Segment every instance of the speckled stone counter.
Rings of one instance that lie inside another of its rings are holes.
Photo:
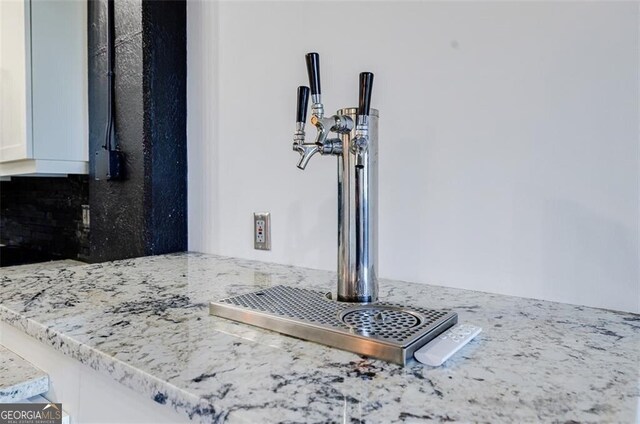
[[[9,277],[16,277],[22,275],[27,275],[43,271],[47,271],[62,270],[81,265],[85,265],[84,262],[68,259],[63,260],[50,261],[31,264],[11,266],[7,267],[0,267],[0,276]]]
[[[0,403],[18,402],[34,396],[40,395],[48,391],[49,387],[49,379],[48,375],[25,360],[2,346],[0,346]]]
[[[335,289],[335,273],[193,253],[188,253],[82,266],[18,277],[1,276],[0,285],[0,319],[159,403],[199,422],[407,422],[432,421],[525,422],[575,421],[592,422],[636,422],[639,418],[640,386],[640,316],[590,308],[418,284],[381,280],[380,297],[387,301],[458,311],[460,320],[484,327],[481,335],[440,368],[429,368],[412,361],[406,368],[207,315],[209,301],[278,284],[301,286],[327,291]]]

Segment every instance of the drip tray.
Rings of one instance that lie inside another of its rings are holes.
[[[224,299],[210,304],[210,314],[271,330],[306,340],[403,365],[412,357],[415,351],[457,322],[457,314],[453,312],[432,310],[418,307],[410,307],[381,302],[366,304],[358,304],[333,301],[323,292],[280,285],[254,292]]]

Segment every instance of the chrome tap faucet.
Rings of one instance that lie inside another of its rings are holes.
[[[376,301],[378,297],[377,264],[378,260],[377,229],[377,187],[378,183],[377,144],[378,111],[370,108],[373,74],[368,72],[360,73],[359,108],[342,108],[333,116],[325,117],[322,102],[318,53],[310,53],[305,56],[311,89],[305,86],[298,87],[296,122],[293,147],[301,156],[297,166],[304,171],[312,156],[316,154],[336,156],[338,165],[338,301],[367,303]],[[305,129],[309,91],[311,92],[312,108],[311,124],[316,127],[317,134],[313,143],[305,142]],[[331,133],[337,134],[334,138],[329,138]]]
[[[319,152],[324,155],[340,155],[342,151],[342,141],[338,138],[327,139],[330,132],[335,132],[339,134],[349,133],[353,127],[353,120],[347,116],[334,115],[328,118],[324,117],[324,107],[321,100],[319,65],[319,53],[310,53],[306,55],[307,67],[311,87],[312,109],[311,123],[317,128],[316,140],[312,143],[306,143],[304,130],[309,93],[309,88],[305,86],[298,87],[296,122],[296,131],[294,135],[293,149],[302,155],[297,167],[304,170],[310,159],[315,153]]]
[[[305,124],[309,92],[309,88],[305,86],[300,86],[298,89],[298,99],[296,117],[296,129],[294,136],[293,149],[300,153],[301,157],[297,167],[304,170],[308,162],[313,155],[319,151],[319,145],[315,143],[305,143]]]

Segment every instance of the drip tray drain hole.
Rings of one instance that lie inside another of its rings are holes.
[[[376,335],[382,337],[391,337],[399,332],[403,332],[419,325],[424,322],[424,318],[420,314],[408,311],[399,307],[370,305],[349,309],[342,312],[340,318],[350,329],[357,333],[371,336]]]

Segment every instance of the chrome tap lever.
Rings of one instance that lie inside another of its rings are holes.
[[[324,115],[324,110],[321,98],[320,67],[319,53],[312,52],[307,54],[306,55],[306,62],[309,81],[311,89],[312,104],[312,114],[322,119]]]
[[[305,169],[306,166],[311,157],[320,150],[320,146],[316,143],[305,143],[305,132],[304,130],[307,112],[309,93],[309,88],[305,86],[299,86],[297,92],[296,125],[296,130],[294,134],[293,150],[298,152],[301,156],[297,166],[301,169]]]
[[[320,65],[319,54],[314,52],[306,54],[306,58],[307,71],[309,79],[312,102],[312,114],[311,123],[317,128],[317,134],[314,142],[317,147],[319,152],[324,155],[339,155],[342,151],[342,142],[339,138],[328,139],[329,133],[334,132],[341,134],[345,134],[350,133],[354,125],[353,120],[346,116],[340,116],[336,115],[329,117],[324,117],[324,109],[321,96]]]
[[[309,88],[305,86],[299,86],[297,92],[297,97],[296,120],[296,132],[294,137],[294,141],[298,141],[304,143],[305,138],[305,134],[304,130],[307,113],[309,93]]]
[[[359,80],[359,105],[358,109],[355,136],[350,147],[352,152],[356,155],[356,160],[355,165],[360,168],[364,166],[364,154],[367,150],[368,144],[368,120],[370,109],[371,97],[374,74],[370,72],[361,72]]]

